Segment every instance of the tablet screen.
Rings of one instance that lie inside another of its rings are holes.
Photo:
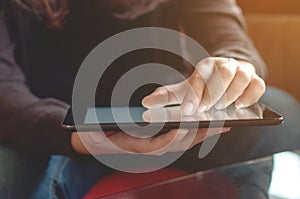
[[[126,123],[141,123],[145,122],[162,123],[171,122],[194,121],[201,121],[224,120],[245,120],[262,119],[263,117],[264,106],[260,104],[256,104],[248,108],[236,109],[233,105],[224,110],[220,110],[212,109],[206,112],[197,112],[191,116],[187,116],[183,114],[179,105],[175,106],[165,107],[161,108],[147,109],[143,107],[102,107],[88,108],[85,115],[84,120],[84,124],[98,124],[96,123],[106,124],[119,123],[117,124]]]
[[[85,116],[84,123],[85,124],[95,124],[100,123],[104,124],[117,123],[131,123],[132,121],[137,122],[145,122],[142,117],[143,113],[148,109],[146,109],[142,107],[112,107],[114,108],[108,107],[96,107],[94,108],[88,108]]]

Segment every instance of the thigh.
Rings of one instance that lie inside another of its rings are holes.
[[[199,159],[198,155],[201,144],[188,151],[177,161],[172,165],[174,166],[192,171],[203,170],[239,162],[270,155],[280,151],[300,149],[300,124],[299,120],[300,116],[300,106],[298,101],[288,94],[278,89],[269,87],[266,92],[261,101],[285,116],[285,121],[282,125],[269,127],[246,127],[232,128],[230,132],[222,135],[213,149],[205,158]]]
[[[73,199],[80,198],[102,177],[110,172],[110,169],[105,166],[92,157],[86,156],[82,156],[77,158],[73,158],[62,156],[52,156],[50,160],[49,165],[45,174],[41,181],[39,186],[36,191],[32,197],[37,199],[50,198],[56,199],[60,198],[69,199],[67,198]]]
[[[0,194],[1,198],[11,199],[20,198],[29,198],[30,195],[36,187],[39,180],[43,173],[46,169],[49,157],[47,156],[32,156],[10,148],[6,147],[0,146],[0,160],[1,164],[0,169]]]

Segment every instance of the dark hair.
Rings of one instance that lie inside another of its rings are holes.
[[[17,4],[26,10],[32,13],[33,13],[42,20],[44,21],[48,28],[53,29],[55,29],[62,28],[66,15],[67,17],[68,11],[68,0],[15,0]]]

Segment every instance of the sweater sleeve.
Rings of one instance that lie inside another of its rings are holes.
[[[60,154],[71,155],[74,153],[70,143],[70,133],[64,132],[61,128],[61,123],[68,109],[68,105],[55,99],[40,99],[32,94],[26,84],[25,78],[23,73],[16,63],[15,59],[14,44],[9,35],[6,22],[4,17],[0,15],[0,141],[2,145],[8,145],[29,153],[38,154]]]
[[[266,67],[264,62],[258,53],[251,40],[247,35],[246,30],[246,25],[240,9],[236,4],[235,0],[180,0],[181,15],[183,25],[186,33],[200,43],[208,52],[212,56],[230,57],[250,62],[255,66],[258,75],[264,78],[267,72]]]

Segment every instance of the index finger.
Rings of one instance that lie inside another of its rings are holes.
[[[185,83],[186,82],[181,82],[181,83],[170,85],[158,87],[154,92],[147,96],[142,100],[142,105],[147,108],[159,107],[163,107],[163,106],[181,103],[183,96],[185,93],[184,89]]]

